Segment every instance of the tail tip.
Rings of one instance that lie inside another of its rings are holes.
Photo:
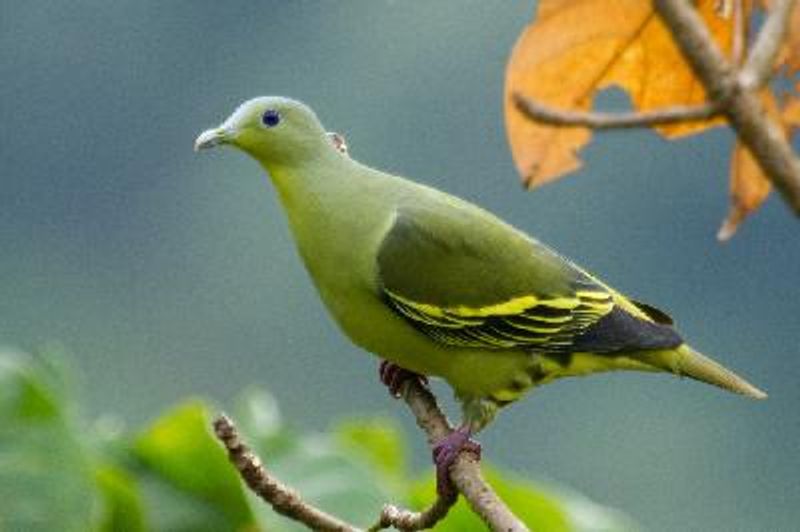
[[[677,371],[673,370],[677,373],[686,375],[698,380],[706,382],[753,399],[763,400],[768,397],[767,393],[753,385],[749,382],[721,365],[684,344],[678,351],[679,355]]]
[[[750,388],[743,394],[749,397],[758,400],[764,400],[768,398],[768,394],[760,389],[755,387],[751,385]]]

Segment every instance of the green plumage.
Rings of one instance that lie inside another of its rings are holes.
[[[631,301],[535,240],[474,205],[434,189],[366,167],[337,150],[312,111],[297,101],[267,97],[245,102],[221,127],[204,132],[197,140],[197,149],[229,143],[247,152],[265,167],[278,191],[301,256],[327,308],[349,338],[362,348],[414,372],[446,378],[464,403],[466,420],[474,431],[489,421],[499,407],[517,399],[531,388],[560,377],[621,369],[668,372],[687,375],[751,397],[764,398],[763,392],[685,345],[664,312],[648,305]]]

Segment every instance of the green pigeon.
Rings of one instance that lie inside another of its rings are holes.
[[[498,410],[517,400],[533,388],[560,378],[613,370],[640,370],[686,376],[753,398],[764,399],[766,394],[729,370],[687,346],[666,313],[650,305],[630,299],[533,238],[477,206],[436,189],[366,166],[348,156],[340,143],[324,129],[314,112],[301,102],[281,97],[260,97],[245,102],[218,127],[203,132],[196,140],[195,150],[230,144],[247,153],[266,169],[284,207],[299,253],[326,307],[342,330],[355,344],[387,361],[381,365],[382,379],[396,395],[404,379],[414,375],[445,378],[463,406],[463,423],[448,437],[433,446],[441,492],[447,489],[448,469],[461,449],[478,449],[470,437],[492,420]]]

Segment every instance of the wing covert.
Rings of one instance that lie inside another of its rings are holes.
[[[390,305],[416,328],[435,340],[446,345],[494,349],[511,349],[520,348],[536,351],[560,353],[570,350],[576,337],[608,313],[614,306],[611,295],[607,293],[582,291],[573,297],[548,298],[540,299],[533,296],[526,296],[482,308],[460,307],[440,307],[408,300],[386,288],[384,293]]]

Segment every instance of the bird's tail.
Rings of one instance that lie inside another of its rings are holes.
[[[696,351],[686,344],[683,344],[677,348],[669,351],[660,351],[652,353],[653,358],[650,362],[677,375],[687,376],[751,398],[760,399],[767,399],[767,394],[733,372],[727,369],[718,363]]]

